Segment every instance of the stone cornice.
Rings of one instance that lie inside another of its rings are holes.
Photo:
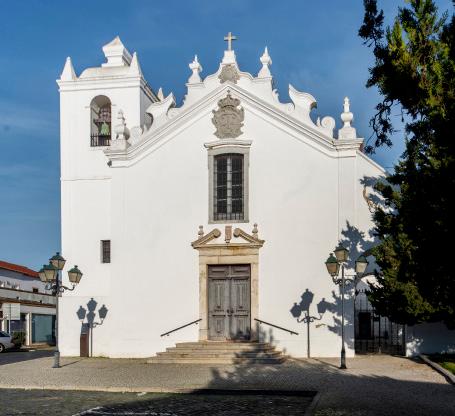
[[[56,80],[59,87],[59,92],[70,92],[99,89],[113,89],[122,88],[141,87],[143,91],[147,94],[152,101],[158,101],[157,97],[143,77],[136,75],[126,76],[128,75],[118,75],[120,76],[105,77],[101,77],[82,79],[71,80],[71,81]]]

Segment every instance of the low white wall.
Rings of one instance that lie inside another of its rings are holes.
[[[406,356],[414,356],[419,354],[440,353],[455,353],[455,330],[449,330],[443,323],[433,323],[429,324],[420,324],[407,327]]]

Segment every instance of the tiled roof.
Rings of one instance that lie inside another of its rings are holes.
[[[35,271],[28,268],[24,266],[19,265],[3,261],[0,260],[0,269],[3,269],[17,272],[27,276],[35,278],[39,278],[38,272]]]

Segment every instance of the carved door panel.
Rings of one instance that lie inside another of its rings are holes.
[[[226,268],[222,266],[220,267],[209,267],[208,303],[209,311],[209,339],[214,340],[226,340],[229,336],[229,319],[228,315],[230,310],[229,303],[229,282],[227,278],[227,272]]]
[[[250,265],[234,265],[232,266],[209,266],[209,339],[216,340],[245,340],[250,338],[251,327],[250,316]]]

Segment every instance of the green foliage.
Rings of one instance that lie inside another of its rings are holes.
[[[20,346],[24,344],[25,342],[25,332],[23,331],[14,331],[12,334],[12,340],[11,342],[17,346]]]
[[[453,354],[433,354],[429,356],[432,361],[437,363],[447,370],[451,372],[455,375],[455,355]]]
[[[377,285],[372,286],[370,299],[379,312],[398,322],[410,324],[443,320],[449,327],[455,327],[455,281],[454,276],[455,264],[452,260],[451,238],[453,234],[455,175],[455,15],[449,21],[447,13],[440,16],[433,0],[408,0],[406,7],[400,8],[392,26],[385,29],[383,12],[378,10],[376,0],[364,0],[365,11],[364,22],[358,33],[372,50],[376,59],[366,86],[378,88],[383,100],[376,106],[377,112],[370,122],[375,134],[375,142],[365,148],[370,153],[382,145],[391,146],[391,135],[396,132],[393,127],[392,112],[400,111],[405,127],[406,150],[387,183],[376,186],[385,200],[385,207],[377,209],[374,216],[376,232],[382,243],[372,250],[381,269]]]

